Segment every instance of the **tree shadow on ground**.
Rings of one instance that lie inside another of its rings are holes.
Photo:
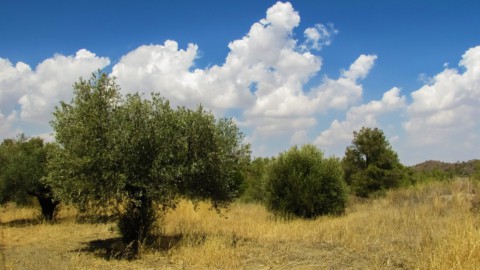
[[[64,220],[68,219],[66,218],[56,218],[53,220],[48,220],[44,218],[45,217],[39,215],[38,217],[24,218],[20,219],[16,219],[5,222],[0,221],[0,226],[5,227],[15,227],[20,228],[44,224],[52,224],[61,223],[63,219]]]
[[[45,220],[41,218],[25,218],[23,219],[17,219],[5,222],[0,222],[0,226],[9,227],[24,227],[41,224],[45,222]]]
[[[82,224],[103,224],[115,222],[119,219],[117,215],[99,215],[83,214],[79,214],[75,219],[77,223]]]
[[[87,246],[74,252],[83,252],[93,254],[94,256],[108,260],[116,259],[117,260],[127,259],[129,260],[137,258],[132,255],[131,249],[131,245],[125,245],[122,241],[122,237],[115,237],[106,239],[94,240],[84,243]],[[152,236],[147,238],[143,245],[143,250],[148,250],[167,251],[173,248],[179,244],[183,238],[183,235],[180,234],[176,235]]]
[[[15,227],[19,228],[38,225],[45,224],[58,224],[71,219],[70,217],[56,217],[52,220],[48,220],[43,217],[42,215],[32,217],[28,218],[15,219],[8,221],[4,222],[0,220],[0,226],[3,227]]]

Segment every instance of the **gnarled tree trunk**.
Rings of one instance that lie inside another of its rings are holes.
[[[41,196],[37,196],[38,201],[41,207],[42,214],[46,221],[53,221],[55,216],[55,212],[56,208],[59,203],[59,202],[55,200],[50,197]]]
[[[155,220],[156,216],[153,206],[152,199],[147,196],[145,190],[140,188],[130,187],[131,193],[130,191],[131,199],[127,206],[127,210],[124,215],[120,218],[119,227],[124,244],[131,245],[131,253],[126,255],[131,258],[137,257],[140,251],[141,245],[148,235]]]

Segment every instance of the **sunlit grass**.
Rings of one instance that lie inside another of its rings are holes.
[[[201,202],[195,211],[191,203],[183,202],[173,211],[168,212],[162,219],[163,228],[156,230],[157,235],[146,245],[141,259],[132,261],[105,258],[102,248],[114,248],[119,242],[115,224],[81,224],[77,222],[74,209],[63,207],[59,215],[59,223],[53,225],[37,222],[14,224],[13,220],[34,220],[39,213],[29,208],[6,207],[1,209],[3,244],[7,269],[41,269],[39,262],[51,269],[299,269],[337,268],[342,269],[480,269],[480,212],[475,207],[478,203],[478,187],[466,180],[458,180],[451,182],[434,182],[405,189],[388,192],[384,198],[368,201],[357,201],[351,203],[345,215],[338,217],[322,217],[315,220],[287,220],[275,219],[262,205],[235,203],[222,215],[210,210],[210,205]],[[99,240],[107,240],[107,247],[99,246],[87,249],[91,243]]]

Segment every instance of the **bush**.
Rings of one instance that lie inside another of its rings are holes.
[[[343,180],[341,165],[340,161],[336,158],[331,158],[325,159],[322,152],[316,147],[312,145],[306,145],[301,148],[293,147],[289,150],[280,154],[278,158],[273,161],[268,173],[266,186],[267,192],[266,206],[274,213],[287,218],[295,216],[306,218],[314,218],[321,215],[327,215],[331,214],[336,215],[344,213],[347,198],[346,186]]]

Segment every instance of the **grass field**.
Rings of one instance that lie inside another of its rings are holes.
[[[0,268],[11,269],[480,269],[480,210],[479,187],[466,180],[459,179],[451,182],[433,182],[402,190],[391,191],[383,198],[366,201],[352,200],[346,214],[340,217],[324,217],[313,220],[277,220],[260,205],[235,203],[223,217],[208,209],[208,204],[200,204],[196,212],[190,203],[184,202],[174,211],[168,213],[163,220],[163,228],[146,245],[141,259],[132,261],[118,259],[122,246],[114,223],[96,224],[78,221],[75,210],[63,207],[59,215],[59,223],[51,225],[38,221],[35,209],[8,206],[0,209],[0,254]]]

